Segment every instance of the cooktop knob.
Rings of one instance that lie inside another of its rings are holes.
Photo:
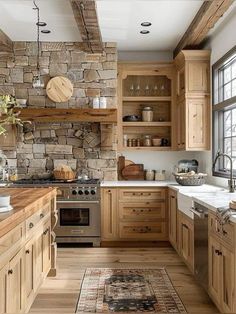
[[[83,195],[83,191],[81,190],[79,190],[78,193],[79,195]]]
[[[72,195],[77,195],[77,191],[76,190],[72,190]]]
[[[91,190],[91,194],[94,195],[96,194],[96,191],[95,190]]]
[[[85,195],[89,195],[89,190],[85,190],[84,194],[85,192]]]

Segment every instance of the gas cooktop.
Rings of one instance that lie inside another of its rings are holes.
[[[28,184],[32,185],[37,184],[35,185],[42,184],[40,185],[49,184],[54,184],[52,185],[61,184],[67,184],[84,185],[99,184],[101,180],[97,179],[86,179],[88,180],[82,179],[78,179],[65,181],[63,180],[58,180],[51,178],[49,179],[23,179],[15,181],[14,184],[24,185],[28,185]]]

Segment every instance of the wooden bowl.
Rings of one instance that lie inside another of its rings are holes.
[[[161,146],[162,139],[160,138],[153,138],[152,141],[153,146]]]

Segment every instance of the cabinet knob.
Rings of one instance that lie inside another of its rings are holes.
[[[34,225],[31,221],[29,224],[29,227],[30,229],[34,227]]]
[[[9,270],[8,271],[9,276],[11,274],[13,274],[13,270],[11,269]]]
[[[26,254],[29,254],[30,252],[30,250],[28,248],[26,251]]]
[[[44,214],[42,212],[40,215],[40,219],[43,219],[44,218]]]

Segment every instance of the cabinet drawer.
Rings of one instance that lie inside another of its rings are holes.
[[[165,200],[166,191],[164,187],[163,189],[120,189],[119,192],[119,199],[122,201],[138,202],[144,200],[142,201],[149,200]]]
[[[24,223],[23,223],[19,225],[2,237],[0,239],[0,255],[4,253],[14,245],[15,245],[21,241],[24,237],[25,230],[24,225]]]
[[[160,240],[166,240],[167,238],[167,227],[165,222],[147,222],[146,224],[143,222],[123,222],[119,224],[119,229],[120,237],[121,239],[130,240],[151,240],[155,241]]]
[[[28,218],[27,217],[26,224],[26,236],[28,236],[31,231],[35,230],[44,219],[43,219],[49,215],[50,215],[50,205],[48,204],[45,206],[40,210],[39,210]]]
[[[222,240],[226,243],[232,246],[234,245],[234,228],[232,224],[230,223],[224,224],[223,226],[219,223],[214,214],[210,214],[209,217],[209,229],[211,233],[217,237]]]
[[[145,221],[159,219],[165,219],[166,215],[166,209],[165,202],[142,202],[138,203],[120,203],[119,206],[119,211],[120,219],[127,220],[136,220],[134,221],[140,220]]]

